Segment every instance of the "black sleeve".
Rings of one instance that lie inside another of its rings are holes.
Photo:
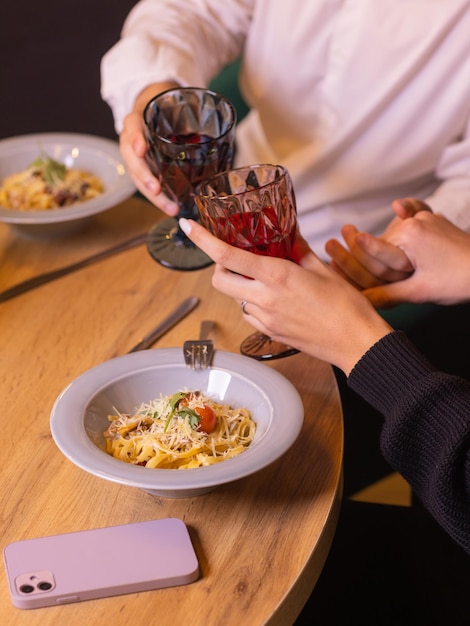
[[[466,551],[470,553],[470,382],[458,377],[439,372],[414,346],[402,331],[395,331],[386,336],[372,347],[355,366],[348,379],[348,385],[385,416],[381,437],[381,451],[386,459],[409,483],[416,494],[438,522]]]

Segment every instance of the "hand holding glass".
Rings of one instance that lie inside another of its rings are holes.
[[[292,260],[292,254],[297,228],[296,204],[292,181],[287,170],[279,165],[261,164],[243,167],[221,173],[200,184],[197,193],[196,200],[201,222],[214,235],[232,245],[257,254],[278,257]],[[241,353],[259,360],[273,359],[297,353],[296,349],[273,340],[260,332],[256,332],[245,339],[240,347]]]
[[[177,218],[166,218],[151,229],[148,239],[148,248],[153,258],[166,267],[179,270],[195,270],[211,265],[212,261],[187,238],[178,226],[178,218],[183,217],[198,219],[198,214],[194,199],[195,188],[201,181],[227,169],[232,166],[236,114],[233,105],[221,95],[207,89],[187,87],[168,90],[153,98],[144,109],[144,125],[148,148],[146,158],[153,173],[160,181],[164,193],[178,204],[180,208]]]

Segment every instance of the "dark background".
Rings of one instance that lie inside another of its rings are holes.
[[[100,95],[100,60],[104,54],[119,38],[123,22],[137,0],[47,0],[43,2],[32,0],[13,0],[2,2],[0,10],[0,21],[2,33],[0,37],[0,139],[17,135],[41,132],[79,132],[117,139],[111,111]]]
[[[0,7],[0,21],[2,32],[0,39],[0,139],[25,134],[43,132],[71,132],[91,134],[117,140],[111,110],[100,96],[100,62],[103,56],[119,39],[123,23],[137,0],[46,0],[42,2],[35,0],[5,0]],[[247,109],[236,88],[238,66],[236,62],[220,75],[211,86],[231,98],[241,120]]]

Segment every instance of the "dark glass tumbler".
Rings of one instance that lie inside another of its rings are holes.
[[[178,220],[181,216],[198,220],[198,213],[194,199],[196,187],[204,180],[231,167],[233,161],[236,112],[231,102],[221,95],[210,90],[199,88],[187,87],[168,90],[153,98],[144,109],[144,124],[148,148],[146,158],[153,173],[160,181],[164,193],[179,205],[178,216],[164,219],[153,227],[149,233],[147,245],[151,256],[164,266],[178,270],[194,270],[209,266],[213,262],[186,237],[179,227]]]

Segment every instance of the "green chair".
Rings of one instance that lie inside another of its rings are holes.
[[[224,68],[220,73],[210,84],[210,88],[228,98],[232,103],[236,109],[238,123],[246,115],[249,109],[240,92],[238,85],[238,77],[240,66],[240,60],[237,60]]]

